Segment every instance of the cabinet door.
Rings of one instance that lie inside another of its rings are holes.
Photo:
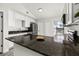
[[[30,20],[27,16],[25,19],[25,27],[30,27]]]
[[[8,13],[8,24],[9,26],[14,27],[15,25],[14,13],[13,11],[9,10]]]
[[[30,27],[30,23],[33,22],[35,22],[35,20],[31,18],[26,16],[25,21],[26,21],[25,24],[26,27]]]
[[[31,18],[29,18],[30,20],[30,22],[35,22],[35,20]]]
[[[21,15],[19,13],[15,12],[15,19],[20,19],[21,17]]]
[[[24,20],[25,18],[25,16],[17,12],[15,12],[15,19]]]

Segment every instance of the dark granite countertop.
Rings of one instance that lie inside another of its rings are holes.
[[[45,41],[38,41],[35,39],[30,40],[30,36],[28,35],[24,36],[18,36],[7,38],[6,39],[13,42],[22,46],[30,49],[37,52],[46,56],[62,56],[63,54],[63,47],[62,49],[63,45],[60,43],[58,43],[54,41],[52,37],[45,37]]]
[[[78,44],[75,46],[73,42],[66,40],[63,41],[63,42],[67,56],[79,56],[79,44]]]
[[[29,30],[19,30],[17,31],[8,31],[9,34],[15,34],[22,33],[29,32],[33,32]]]

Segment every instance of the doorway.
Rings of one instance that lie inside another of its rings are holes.
[[[0,12],[0,54],[3,53],[3,12]]]

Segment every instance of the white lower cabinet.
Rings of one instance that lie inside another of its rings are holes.
[[[14,56],[43,56],[43,55],[31,50],[25,47],[21,46],[17,44],[14,44]]]

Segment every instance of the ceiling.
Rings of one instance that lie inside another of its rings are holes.
[[[23,3],[24,7],[30,11],[36,18],[37,19],[46,19],[56,17],[61,17],[62,13],[63,15],[63,11],[65,4],[66,3]],[[38,10],[38,8],[42,8],[43,11],[42,12],[38,12],[37,8]]]

